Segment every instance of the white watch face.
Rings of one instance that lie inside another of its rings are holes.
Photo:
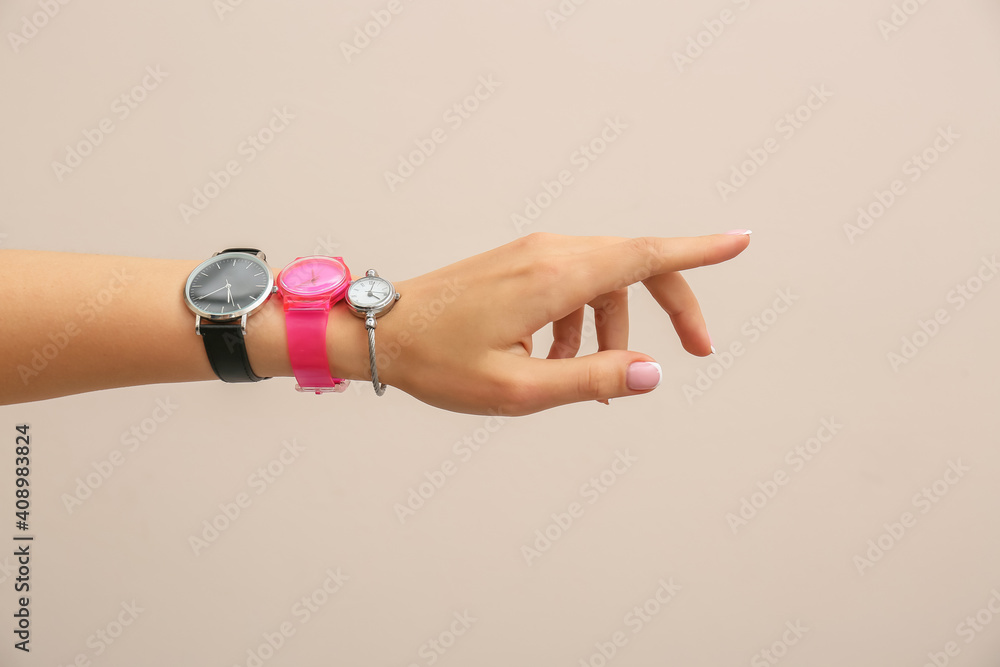
[[[382,278],[378,277],[367,276],[354,281],[348,291],[348,297],[353,305],[359,308],[372,308],[387,304],[394,296],[394,291],[389,282]]]

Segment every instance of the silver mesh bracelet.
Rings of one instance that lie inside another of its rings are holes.
[[[376,317],[370,313],[366,315],[365,324],[368,336],[371,377],[374,389],[377,396],[382,396],[386,389],[386,385],[381,383],[378,378],[375,348],[375,329],[377,322]]]

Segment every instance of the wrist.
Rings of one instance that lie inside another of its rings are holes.
[[[247,318],[245,342],[251,367],[256,375],[263,377],[290,377],[294,376],[289,357],[282,299],[275,294],[253,314]]]
[[[362,319],[351,313],[345,302],[341,301],[330,309],[327,331],[327,354],[331,375],[335,378],[342,378],[354,381],[371,381],[367,333]]]
[[[328,358],[333,376],[368,383],[372,381],[371,373],[368,334],[364,318],[355,315],[344,300],[331,308],[327,336]],[[396,387],[402,375],[401,359],[407,346],[412,340],[406,331],[399,328],[402,322],[401,315],[398,306],[378,317],[376,321],[375,334],[376,361],[379,382]]]
[[[274,295],[256,313],[247,319],[246,345],[251,366],[256,374],[265,377],[294,377],[290,360],[283,302],[279,296]],[[371,379],[367,331],[363,319],[351,313],[345,301],[341,300],[329,310],[326,337],[327,357],[332,377],[370,383]],[[380,381],[391,384],[397,370],[400,347],[395,341],[390,325],[386,326],[396,313],[391,312],[379,318],[376,328],[376,343],[377,365]]]

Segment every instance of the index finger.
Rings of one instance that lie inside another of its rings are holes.
[[[740,254],[749,244],[749,232],[738,234],[730,233],[691,237],[668,238],[658,237],[637,237],[567,257],[564,269],[565,286],[556,292],[563,308],[593,300],[597,296],[645,280],[653,276],[724,262]]]

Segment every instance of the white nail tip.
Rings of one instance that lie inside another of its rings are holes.
[[[657,362],[647,362],[656,368],[658,375],[658,379],[656,385],[654,385],[654,389],[659,386],[659,385],[662,380],[663,375],[661,365]]]

